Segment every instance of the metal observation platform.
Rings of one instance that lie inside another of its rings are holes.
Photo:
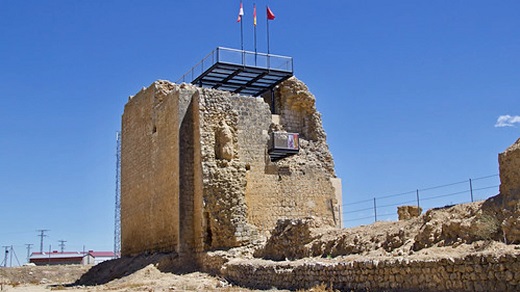
[[[203,87],[217,89],[245,95],[258,96],[267,91],[273,88],[280,83],[293,75],[293,61],[292,57],[252,52],[221,47],[217,47],[201,61],[174,83],[180,84],[181,82],[189,83]]]

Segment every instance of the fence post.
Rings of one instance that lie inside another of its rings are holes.
[[[470,177],[469,182],[470,188],[471,202],[474,202],[473,193],[472,183],[472,179]]]
[[[419,192],[419,191],[417,188],[416,192],[417,206],[419,209],[420,207]]]
[[[373,200],[374,211],[374,215],[375,221],[373,222],[377,222],[377,211],[376,204],[376,200],[375,196]]]

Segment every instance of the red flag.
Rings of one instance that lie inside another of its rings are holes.
[[[267,5],[267,19],[269,20],[273,20],[275,19],[275,15],[274,14]]]
[[[237,22],[241,22],[242,18],[244,14],[243,5],[242,1],[241,0],[239,12],[237,20]]]
[[[257,24],[257,17],[256,8],[256,4],[254,4],[253,17],[254,26],[258,25]]]

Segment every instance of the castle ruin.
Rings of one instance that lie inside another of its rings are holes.
[[[232,92],[198,87],[190,84],[176,84],[165,81],[157,81],[130,98],[125,107],[122,120],[121,169],[121,219],[122,255],[133,255],[148,252],[175,252],[179,254],[192,254],[208,250],[223,249],[246,245],[258,239],[267,237],[279,219],[313,217],[326,226],[341,227],[341,180],[335,176],[333,159],[327,145],[320,115],[316,109],[314,97],[302,82],[293,77],[276,86],[273,97],[269,94],[262,97],[243,96]],[[273,151],[273,140],[282,137],[294,138],[299,150],[297,154],[287,151],[286,155]]]

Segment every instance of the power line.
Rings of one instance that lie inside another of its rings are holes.
[[[43,247],[44,241],[44,237],[45,237],[49,236],[44,233],[50,230],[43,229],[39,229],[41,230],[36,230],[41,233],[38,235],[36,235],[40,237],[40,253],[43,253]]]

